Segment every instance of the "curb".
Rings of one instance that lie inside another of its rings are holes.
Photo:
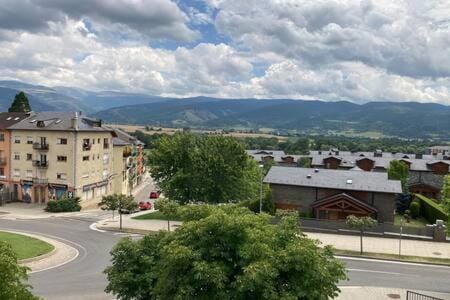
[[[53,255],[56,254],[57,250],[55,246],[53,245],[51,245],[55,248],[53,250],[49,252],[42,255],[41,255],[34,257],[26,259],[18,260],[19,265],[20,264],[23,264],[37,261],[48,258]]]
[[[123,228],[121,229],[117,228],[105,227],[96,225],[96,228],[99,229],[112,232],[128,233],[135,234],[147,235],[148,234],[155,234],[159,232],[157,231],[146,230],[127,228]]]
[[[438,263],[430,262],[416,261],[408,260],[404,260],[389,258],[382,258],[378,257],[353,255],[343,254],[336,254],[333,256],[337,257],[350,258],[371,259],[369,260],[383,261],[396,262],[405,263],[427,265],[438,266],[449,267],[450,269],[450,264]],[[340,249],[335,249],[338,250]],[[379,253],[382,254],[384,253]]]

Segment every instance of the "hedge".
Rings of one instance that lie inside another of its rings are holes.
[[[433,224],[435,223],[437,219],[442,220],[445,222],[448,220],[448,216],[446,212],[444,211],[442,207],[431,199],[419,194],[415,194],[415,198],[420,202],[421,213],[424,218],[429,222]]]

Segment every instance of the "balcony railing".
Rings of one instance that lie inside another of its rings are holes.
[[[83,151],[90,151],[92,147],[92,144],[83,144]]]
[[[109,143],[104,143],[103,145],[103,149],[109,149]]]
[[[5,157],[0,157],[0,166],[3,166],[7,164],[7,158]]]
[[[37,160],[33,161],[33,166],[40,168],[47,168],[48,166],[48,161],[44,161]]]
[[[37,150],[41,150],[45,151],[49,150],[49,144],[47,143],[34,143],[33,145],[33,149]]]
[[[41,178],[33,177],[32,180],[33,184],[48,184],[48,178]]]

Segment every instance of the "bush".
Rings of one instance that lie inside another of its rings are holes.
[[[437,219],[443,220],[445,223],[448,219],[448,214],[444,211],[442,207],[431,199],[419,194],[415,194],[415,199],[420,203],[421,213],[424,218],[433,225],[435,223]]]
[[[298,213],[298,217],[301,218],[313,218],[313,213],[310,211],[306,212],[300,211]]]
[[[199,220],[203,218],[207,217],[213,212],[213,208],[212,205],[204,204],[187,204],[189,205],[181,206],[179,209],[178,213],[180,217],[183,221],[188,221]]]
[[[262,211],[267,213],[273,215],[275,214],[276,208],[275,204],[272,199],[272,195],[270,187],[268,185],[264,185],[264,193],[262,201]],[[245,207],[252,211],[256,213],[259,213],[260,208],[260,204],[259,197],[258,199],[252,200],[240,201],[239,206]]]
[[[397,213],[402,214],[404,214],[405,210],[406,210],[409,208],[411,201],[411,195],[407,193],[402,193],[404,194],[398,194],[396,197],[395,201],[396,205],[396,209]]]
[[[47,202],[47,205],[45,209],[48,212],[71,212],[80,211],[81,207],[79,203],[81,199],[77,198],[63,198],[59,200],[51,200]]]
[[[410,212],[412,218],[415,219],[420,216],[420,203],[417,201],[412,201],[409,208]]]

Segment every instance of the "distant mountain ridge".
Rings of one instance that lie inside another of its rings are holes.
[[[371,102],[361,105],[345,101],[333,102],[279,99],[221,99],[209,97],[177,98],[169,98],[133,93],[105,91],[97,92],[70,87],[50,87],[29,84],[17,81],[0,81],[0,110],[6,111],[17,92],[23,90],[29,97],[33,110],[38,111],[50,110],[63,111],[82,111],[89,115],[117,124],[134,124],[160,126],[201,128],[271,128],[282,131],[286,130],[309,134],[339,134],[345,132],[379,132],[385,135],[412,138],[436,138],[450,140],[450,106],[430,103],[404,102]]]

